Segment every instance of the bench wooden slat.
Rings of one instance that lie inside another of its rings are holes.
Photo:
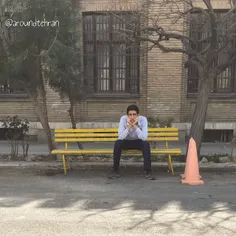
[[[117,140],[117,136],[116,138],[112,138],[113,137],[109,138],[57,138],[56,137],[55,142],[61,142],[113,142]],[[178,137],[151,137],[153,138],[148,138],[147,141],[178,141]]]
[[[94,132],[92,133],[101,132],[117,132],[118,130],[118,128],[96,128],[96,129],[91,128],[89,129],[55,129],[54,132],[57,133],[83,133]]]
[[[62,137],[66,138],[73,137],[114,137],[118,138],[118,133],[81,133],[57,133],[56,132],[55,137]],[[178,136],[178,134],[177,132],[165,133],[161,132],[163,133],[149,133],[148,136],[151,137],[165,137]]]
[[[67,150],[63,149],[52,150],[52,154],[111,154],[113,153],[113,149],[91,149],[83,150],[85,149],[80,150],[74,149]],[[151,154],[181,154],[181,150],[179,149],[151,149]],[[138,150],[137,150],[123,150],[122,153],[127,154],[138,154],[142,152]]]
[[[96,128],[96,129],[91,128],[89,129],[55,129],[54,132],[57,133],[86,133],[90,132],[94,133],[99,132],[118,132],[118,128]],[[167,127],[169,128],[148,128],[148,131],[151,132],[178,132],[178,128],[171,128]]]

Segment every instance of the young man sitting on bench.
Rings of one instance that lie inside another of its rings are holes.
[[[136,150],[141,150],[143,154],[144,160],[144,169],[146,173],[146,178],[152,180],[156,179],[152,175],[151,165],[151,161],[150,146],[147,140],[148,134],[148,126],[147,117],[139,115],[139,108],[135,105],[130,105],[127,109],[127,115],[122,116],[120,120],[118,134],[118,140],[115,142],[113,154],[113,168],[109,176],[110,179],[117,178],[119,177],[119,167],[122,150],[129,150],[133,149]]]

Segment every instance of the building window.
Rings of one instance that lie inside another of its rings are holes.
[[[16,82],[13,84],[9,78],[7,74],[4,73],[3,69],[6,65],[7,59],[6,52],[3,46],[3,44],[0,40],[0,95],[5,95],[9,96],[17,94],[25,94],[24,89],[23,91],[23,86],[18,83],[16,77],[15,80]],[[12,43],[18,41],[16,40],[20,41],[21,38],[22,30],[18,27],[7,27],[5,28],[7,35],[7,40]],[[11,13],[11,7],[10,5],[6,5],[5,12],[5,18],[9,17],[10,19]],[[8,63],[8,66],[12,64]]]
[[[236,93],[236,62],[234,64],[230,66],[224,71],[220,74],[215,79],[212,84],[212,88],[211,93]],[[199,42],[200,40],[209,35],[209,27],[207,27],[205,23],[203,23],[204,19],[202,18],[201,14],[195,13],[191,14],[190,33],[190,37],[196,40],[198,42],[191,45],[192,49],[199,51],[203,49],[208,43],[207,41],[203,42]],[[196,93],[198,89],[198,84],[199,78],[197,68],[192,67],[188,69],[188,93]],[[226,30],[233,24],[229,19],[221,28],[218,32],[218,36],[224,35]],[[219,54],[218,61],[223,61],[226,54],[225,50],[222,50]],[[236,33],[231,43],[232,49],[235,50],[236,42]],[[225,12],[221,11],[216,13],[219,19]]]
[[[13,84],[14,83],[11,83],[10,79],[6,78],[8,77],[2,70],[4,67],[4,63],[5,63],[7,59],[4,55],[3,50],[0,50],[0,94],[24,94],[23,86],[18,83],[17,80],[18,79],[14,79],[17,81]],[[1,48],[1,44],[0,46]]]
[[[132,18],[132,14],[122,14],[122,15],[115,13],[104,14],[98,13],[84,13],[83,16],[84,46],[84,61],[85,83],[92,82],[94,93],[122,93],[135,94],[139,93],[139,45],[131,42],[128,38],[126,34],[122,34],[120,29],[128,28],[126,22],[131,22]]]
[[[17,86],[19,87],[13,86],[6,80],[3,83],[1,80],[0,87],[0,94],[25,94],[25,93],[22,86]]]

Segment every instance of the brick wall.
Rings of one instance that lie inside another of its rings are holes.
[[[236,118],[236,99],[232,100],[222,100],[216,99],[218,100],[211,100],[211,98],[208,104],[207,116],[206,121],[211,122],[235,122]],[[191,122],[192,117],[194,110],[196,102],[192,99],[188,101],[188,112],[186,117],[185,118],[185,122]]]
[[[134,99],[130,99],[122,100],[120,99],[116,101],[111,99],[107,100],[109,99],[104,100],[98,99],[96,101],[91,99],[92,100],[87,100],[84,104],[84,111],[83,109],[81,120],[84,121],[110,122],[118,122],[121,115],[126,114],[126,108],[131,104],[135,104],[139,106],[140,104]],[[141,113],[143,113],[142,111],[141,109]]]
[[[48,114],[49,122],[66,122],[70,121],[68,111],[70,104],[68,100],[68,98],[65,98],[61,99],[59,94],[53,90],[50,86],[46,85],[46,89],[47,93],[46,95],[47,101]]]
[[[181,53],[163,53],[158,49],[155,48],[148,52],[148,80],[147,105],[148,109],[147,114],[157,116],[161,118],[173,117],[176,122],[180,121],[181,95],[181,89],[182,67],[183,57]],[[171,20],[167,20],[167,15],[170,11],[169,6],[161,6],[161,1],[157,1],[149,6],[150,15],[155,17],[154,19],[160,18],[158,24],[166,30],[168,28],[172,28],[173,31],[178,30],[183,31],[183,23],[184,22],[180,21],[172,27]],[[182,48],[181,43],[171,40],[170,40],[163,44],[168,47],[173,47]],[[149,20],[149,25],[151,26],[155,24],[151,16]],[[180,6],[183,8],[183,5]]]
[[[0,120],[5,118],[7,116],[11,116],[17,115],[21,118],[23,119],[25,118],[29,120],[30,121],[36,121],[38,120],[33,108],[32,104],[29,102],[28,98],[5,98],[1,97],[0,100]]]
[[[212,5],[214,9],[228,9],[230,8],[230,4],[231,0],[211,0]],[[206,8],[205,5],[202,0],[193,0],[194,5],[198,7]]]
[[[181,53],[163,53],[159,50],[154,48],[150,52],[146,50],[149,45],[144,43],[141,45],[140,66],[140,96],[135,98],[98,98],[90,99],[78,103],[76,107],[76,116],[77,120],[86,121],[111,121],[116,122],[123,113],[125,113],[127,106],[134,103],[139,105],[141,113],[148,116],[153,115],[161,118],[168,117],[173,117],[175,122],[186,122],[190,121],[194,107],[194,99],[187,99],[187,82],[186,71],[183,67],[184,57]],[[33,121],[38,121],[31,104],[27,98],[8,99],[0,98],[0,117],[2,118],[8,115],[13,115],[17,114]],[[139,9],[146,0],[138,1],[131,1],[127,4],[125,0],[92,0],[88,1],[83,0],[81,8],[83,12],[90,11],[121,10],[132,10]],[[235,106],[236,100],[221,100],[210,100],[207,117],[207,121],[234,121],[236,118]],[[69,107],[68,99],[61,100],[59,95],[47,86],[47,100],[49,121],[54,122],[70,122],[67,110]],[[169,9],[160,5],[161,0],[156,0],[155,5],[149,5],[149,11],[154,20],[159,15],[165,16],[169,11]],[[229,0],[212,0],[214,7],[218,8],[229,8]],[[175,29],[182,31],[186,27],[181,20],[178,24],[174,25]],[[166,45],[180,47],[182,46],[179,42],[168,41]],[[171,23],[166,20],[162,23],[160,18],[159,23],[164,26],[170,27]],[[202,0],[194,0],[198,6],[202,6]],[[150,17],[147,22],[143,22],[143,24],[152,24],[153,22]],[[82,30],[81,20],[78,24],[78,30]],[[82,40],[78,43],[78,47],[82,48],[83,44]]]

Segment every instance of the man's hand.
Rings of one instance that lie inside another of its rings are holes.
[[[136,117],[134,122],[132,123],[134,124],[132,124],[135,129],[135,130],[139,127],[137,126],[138,122],[138,117]]]
[[[137,125],[138,121],[138,117],[136,117],[133,123],[133,125]]]
[[[132,126],[136,129],[135,130],[137,129],[138,117],[134,118],[136,119],[130,120],[129,118],[127,119],[128,125],[128,132]]]
[[[130,130],[133,125],[130,119],[128,117],[127,121],[128,125],[128,131],[130,131]]]

